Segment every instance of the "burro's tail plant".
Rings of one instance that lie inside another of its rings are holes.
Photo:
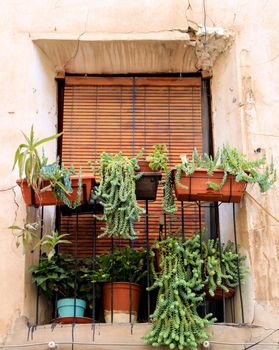
[[[120,152],[116,154],[111,154],[104,152],[101,155],[99,171],[100,175],[100,184],[96,193],[96,196],[100,198],[104,210],[102,217],[97,218],[106,221],[104,231],[100,236],[101,237],[106,235],[110,237],[120,237],[131,239],[135,238],[137,234],[134,229],[134,222],[140,220],[140,216],[144,213],[144,209],[139,206],[136,199],[136,182],[141,175],[136,171],[139,170],[138,159],[141,153],[138,156],[131,159],[124,155]]]
[[[170,236],[167,240],[157,243],[160,253],[160,263],[161,271],[159,275],[154,272],[155,281],[153,285],[150,289],[159,288],[159,290],[155,312],[151,316],[153,323],[152,328],[145,338],[145,342],[154,346],[167,345],[171,349],[177,348],[181,349],[188,348],[191,350],[197,349],[198,345],[208,339],[210,334],[204,329],[215,321],[210,313],[204,317],[199,316],[197,309],[198,305],[202,302],[203,298],[202,290],[204,285],[202,278],[202,259],[197,253],[197,249],[199,245],[199,237],[195,238],[194,240],[187,244],[196,249],[186,249],[182,242]]]
[[[230,241],[220,246],[219,240],[210,239],[206,242],[204,232],[184,241],[178,238],[170,236],[165,240],[155,244],[160,253],[160,271],[157,275],[153,266],[154,283],[149,289],[159,288],[155,312],[151,315],[153,324],[151,329],[145,338],[145,342],[154,346],[167,345],[172,349],[176,348],[181,349],[189,348],[190,350],[194,350],[208,338],[209,334],[206,328],[217,320],[212,318],[212,314],[208,314],[203,317],[197,312],[197,307],[203,303],[205,294],[205,286],[211,296],[215,296],[215,291],[219,287],[226,291],[231,287],[236,287],[244,278],[247,269],[244,264],[245,257],[235,251],[235,245]]]
[[[248,270],[245,264],[246,257],[240,253],[236,251],[234,242],[229,241],[220,245],[219,239],[209,239],[207,242],[203,241],[202,246],[202,252],[204,263],[204,274],[205,282],[207,286],[209,295],[213,297],[217,288],[221,288],[224,292],[228,292],[228,288],[235,288],[243,281]]]

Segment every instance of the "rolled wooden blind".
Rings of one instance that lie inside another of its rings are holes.
[[[97,162],[102,151],[114,153],[121,151],[128,156],[136,155],[141,148],[145,148],[145,155],[149,155],[153,145],[164,143],[168,146],[170,158],[170,166],[180,162],[180,154],[191,154],[194,147],[202,151],[201,85],[201,81],[199,77],[180,78],[139,78],[127,77],[111,78],[89,77],[66,77],[65,84],[63,122],[62,160],[66,166],[74,165],[77,170],[81,166],[84,172],[91,171],[87,161]],[[78,242],[77,248],[79,256],[92,255],[93,218],[90,213],[79,217]],[[161,205],[163,189],[159,188],[156,202],[149,202],[149,238],[150,244],[159,236],[159,222],[162,212]],[[184,218],[186,234],[190,235],[199,229],[199,219],[196,207],[185,208]],[[62,230],[71,234],[73,240],[76,234],[76,217],[63,217],[61,224]],[[140,223],[134,223],[139,235],[134,242],[135,247],[143,246],[146,242],[144,216]],[[167,230],[177,231],[181,223],[181,211],[176,212],[177,220],[167,219]],[[110,249],[111,239],[103,238],[97,240],[97,252]],[[103,223],[97,221],[97,234],[99,234]],[[118,239],[118,244],[128,244],[124,240]]]

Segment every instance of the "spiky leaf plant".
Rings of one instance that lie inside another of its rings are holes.
[[[258,160],[254,161],[248,160],[246,155],[240,152],[235,148],[227,144],[220,148],[218,150],[214,159],[205,152],[202,158],[194,148],[192,159],[177,166],[176,183],[180,186],[182,185],[179,181],[183,172],[187,175],[191,174],[198,168],[206,168],[209,176],[213,175],[215,169],[221,169],[225,172],[223,178],[220,184],[210,181],[207,183],[208,187],[217,190],[221,190],[226,181],[228,175],[234,175],[237,183],[243,181],[249,183],[258,183],[261,192],[265,192],[273,185],[276,180],[276,172],[272,161],[270,165],[267,164],[265,156]]]
[[[97,218],[106,222],[104,232],[99,236],[120,237],[134,239],[137,235],[134,229],[134,221],[140,221],[140,215],[144,213],[144,209],[139,206],[136,199],[136,182],[141,175],[135,171],[139,170],[138,161],[138,156],[131,159],[125,156],[120,152],[116,154],[111,154],[104,152],[101,155],[99,171],[101,179],[100,184],[95,195],[101,199],[101,204],[103,207],[103,215]]]
[[[38,147],[45,143],[46,143],[61,136],[63,132],[39,140],[35,138],[34,129],[32,124],[29,137],[24,133],[23,133],[26,143],[20,144],[16,151],[14,160],[13,169],[15,168],[16,164],[18,165],[19,175],[21,180],[25,176],[29,186],[32,186],[35,192],[39,194],[40,188],[40,173],[42,162],[39,154]]]

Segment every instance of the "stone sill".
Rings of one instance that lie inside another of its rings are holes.
[[[6,343],[7,347],[1,348],[7,350],[12,348],[15,349],[22,349],[25,344],[25,349],[32,349],[36,350],[49,349],[48,344],[51,341],[56,342],[58,350],[72,349],[72,339],[73,341],[75,350],[89,349],[102,350],[120,350],[127,349],[148,350],[155,349],[151,346],[145,345],[142,338],[148,331],[151,325],[147,323],[124,324],[97,324],[55,325],[55,327],[51,324],[38,326],[33,329],[28,327],[25,317],[18,320],[12,333],[8,335]],[[263,331],[262,327],[257,327],[249,325],[223,324],[216,324],[209,328],[212,335],[209,340],[213,342],[210,349],[219,350],[224,349],[224,344],[217,344],[218,342],[232,343],[236,344],[232,346],[226,345],[226,350],[243,348],[235,345],[239,343],[250,343],[257,339],[261,335]],[[167,349],[165,346],[159,349]],[[17,348],[16,344],[20,345]]]

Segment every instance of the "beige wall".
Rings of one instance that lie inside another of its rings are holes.
[[[189,25],[193,27],[204,23],[203,2],[196,0],[189,1],[179,0],[130,1],[122,0],[67,1],[47,0],[6,1],[1,0],[0,38],[1,50],[0,60],[1,98],[0,109],[2,146],[0,150],[1,167],[0,172],[0,190],[0,201],[2,209],[0,216],[0,289],[1,301],[0,324],[0,340],[5,338],[8,330],[19,316],[26,315],[33,320],[34,300],[27,267],[34,257],[22,255],[21,250],[15,248],[14,239],[7,227],[15,222],[20,225],[26,216],[26,211],[18,189],[12,189],[18,172],[11,172],[14,152],[17,146],[22,140],[21,130],[28,132],[33,122],[38,138],[54,133],[56,129],[57,117],[55,73],[59,70],[70,72],[119,73],[136,72],[186,72],[196,70],[195,43],[185,31]],[[225,142],[229,142],[246,152],[252,157],[256,157],[254,150],[258,148],[278,165],[279,105],[279,83],[276,77],[279,68],[278,7],[277,1],[230,0],[224,1],[211,0],[206,2],[207,27],[221,27],[234,31],[234,41],[229,49],[219,55],[212,69],[212,104],[215,148]],[[278,320],[277,308],[279,303],[278,261],[279,247],[277,230],[278,222],[272,219],[247,196],[237,211],[238,238],[251,266],[251,273],[244,290],[247,320],[266,327],[275,327]],[[249,192],[272,214],[279,217],[278,188],[278,184],[267,194],[261,195],[256,188],[248,188]],[[233,234],[228,222],[231,208],[225,207],[221,209],[225,240]],[[45,150],[55,158],[55,142]],[[218,42],[215,52],[219,52],[221,47]],[[205,49],[213,50],[209,42]],[[39,214],[33,211],[30,216]]]

